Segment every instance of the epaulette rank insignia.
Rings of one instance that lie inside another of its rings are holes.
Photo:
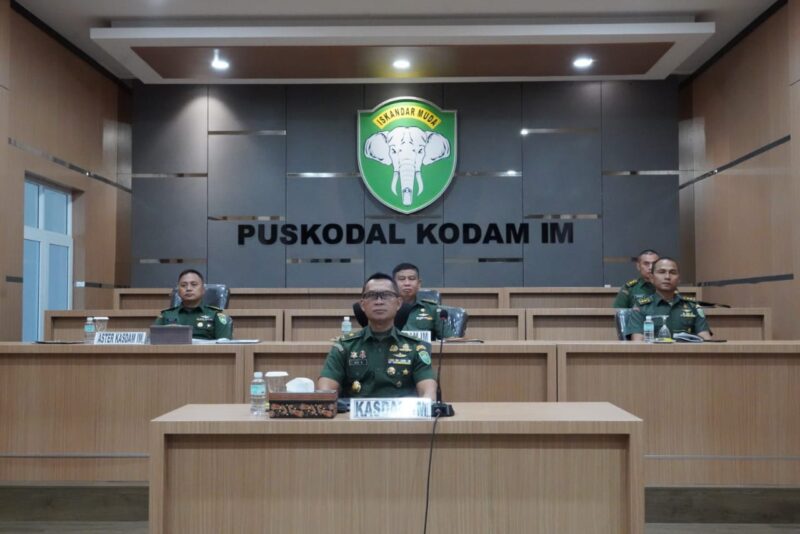
[[[636,285],[638,281],[638,279],[633,279],[631,280],[627,281],[625,285],[628,287],[632,287]]]
[[[636,302],[637,300],[637,304],[642,305],[651,303],[653,300],[651,296],[640,296],[642,297],[637,297]]]

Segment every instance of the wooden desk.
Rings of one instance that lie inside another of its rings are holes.
[[[424,517],[426,478],[432,423],[428,421],[353,422],[341,415],[334,420],[271,420],[249,416],[247,405],[192,405],[170,412],[151,423],[150,534],[170,533],[265,532],[348,534],[352,532],[398,534],[421,531]],[[641,420],[607,403],[521,403],[475,404],[455,404],[456,416],[438,421],[430,487],[429,531],[439,534],[534,533],[643,533],[643,487],[641,477]]]
[[[77,341],[83,339],[83,328],[87,315],[109,317],[108,330],[132,330],[147,331],[161,310],[58,310],[45,312],[45,340]],[[234,337],[240,339],[257,339],[267,341],[279,341],[283,339],[283,311],[262,309],[250,310],[235,309],[225,311],[234,319]]]
[[[620,287],[611,288],[597,287],[524,287],[522,288],[507,288],[507,307],[512,308],[610,308]],[[701,299],[701,287],[680,287],[680,291],[685,295]]]
[[[554,344],[539,342],[487,342],[483,344],[445,344],[442,371],[444,398],[449,401],[484,402],[527,402],[556,400],[556,348]],[[326,355],[331,346],[330,342],[312,343],[263,343],[246,347],[245,359],[245,380],[248,384],[253,371],[287,371],[291,377],[304,376],[314,380],[318,377]],[[439,343],[434,343],[433,350],[433,366],[438,366]]]
[[[526,331],[528,340],[567,341],[613,341],[617,339],[614,323],[614,308],[534,308],[526,310]],[[732,340],[772,340],[771,313],[770,308],[704,308],[710,326],[716,338]]]
[[[284,341],[318,341],[332,338],[340,334],[341,323],[343,316],[350,316],[355,328],[360,328],[352,316],[352,309],[319,309],[315,310],[287,309],[284,316]],[[512,341],[525,339],[525,321],[524,310],[500,309],[470,309],[466,337],[495,341]]]
[[[669,345],[611,342],[559,344],[558,401],[609,401],[640,416],[645,422],[645,484],[659,486],[686,485],[800,485],[800,342],[741,342]]]
[[[150,419],[190,402],[218,403],[244,402],[242,346],[118,346],[41,345],[1,343],[0,350],[0,481],[147,481],[148,432]]]

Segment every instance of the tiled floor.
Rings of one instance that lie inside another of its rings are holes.
[[[7,534],[13,533],[26,534],[102,534],[147,534],[147,522],[0,522],[0,533]],[[716,524],[647,524],[645,534],[789,534],[800,533],[800,525]]]

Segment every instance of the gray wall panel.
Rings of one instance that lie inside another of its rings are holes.
[[[133,287],[159,288],[162,287],[175,287],[180,273],[187,269],[193,269],[203,273],[204,277],[206,276],[206,265],[197,263],[147,264],[141,264],[134,261],[131,271],[131,282]],[[165,297],[162,308],[169,308],[169,299]],[[218,281],[212,281],[213,284]]]
[[[443,84],[371,84],[365,86],[365,109],[371,109],[386,100],[393,98],[410,96],[427,100],[441,107],[443,102]]]
[[[207,90],[205,86],[193,86],[185,85],[169,86],[162,85],[146,86],[138,83],[134,85],[133,98],[134,104],[133,121],[134,125],[132,141],[133,159],[133,174],[207,173],[207,165],[206,141],[208,121]]]
[[[602,284],[603,272],[602,255],[603,229],[601,220],[530,220],[531,242],[525,246],[525,273],[524,286],[596,286]],[[557,223],[561,225],[572,222],[574,230],[574,240],[573,244],[551,243],[542,243],[542,224]]]
[[[206,257],[207,229],[207,191],[206,178],[134,178],[132,182],[132,258],[135,263],[139,259],[198,259]]]
[[[670,80],[660,82],[603,82],[603,169],[607,171],[634,170],[676,170],[678,166],[678,107],[677,82]]]
[[[238,222],[209,221],[208,226],[208,274],[209,280],[223,280],[231,287],[284,287],[286,280],[285,248],[282,244],[264,245],[259,243],[255,238],[247,240],[244,245],[238,245]],[[260,224],[257,222],[247,222],[246,224]],[[271,223],[263,222],[267,227]]]
[[[366,275],[376,272],[385,272],[389,274],[396,265],[402,262],[409,262],[418,266],[424,284],[436,287],[443,285],[443,245],[416,245],[417,224],[441,223],[441,218],[405,218],[407,219],[383,220],[367,219],[367,225],[380,223],[386,226],[390,224],[395,224],[397,238],[406,240],[406,244],[398,245],[385,245],[379,244],[365,247],[365,271]]]
[[[596,133],[555,133],[551,134],[531,134],[526,136],[523,144],[525,177],[524,188],[525,214],[599,214],[601,210],[601,164],[600,136]]]
[[[596,129],[598,133],[601,126],[601,82],[554,82],[552,83],[532,83],[523,85],[523,101],[522,105],[523,121],[522,127],[529,129]]]
[[[451,287],[518,287],[523,285],[523,262],[509,263],[452,261],[445,258],[444,268],[445,272],[445,285]]]
[[[520,130],[521,126],[521,84],[450,84],[445,86],[445,109],[457,111],[458,136],[457,172],[467,172],[521,170]]]
[[[676,256],[678,252],[678,175],[639,176],[604,176],[603,196],[604,208],[603,229],[605,257],[631,257],[647,247],[657,250],[663,255]],[[619,278],[620,271],[610,267],[606,274],[606,283],[617,285],[631,277],[626,275]]]
[[[270,85],[211,85],[209,89],[208,111],[209,115],[209,131],[219,131],[285,130],[286,126],[286,108],[285,87]]]
[[[604,262],[604,282],[613,287],[618,288],[625,282],[638,277],[639,275],[633,262],[629,262],[619,263],[615,261],[613,262]]]
[[[287,88],[287,171],[291,173],[302,172],[340,172],[357,173],[356,146],[356,111],[363,108],[363,87],[359,85],[335,85],[333,86],[291,86]]]
[[[285,159],[286,141],[285,136],[210,135],[209,140],[209,216],[284,216],[286,212],[286,180]]]

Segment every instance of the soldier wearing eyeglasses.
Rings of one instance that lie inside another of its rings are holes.
[[[363,287],[360,304],[368,319],[368,326],[357,332],[352,332],[337,339],[329,351],[317,383],[317,389],[338,390],[343,397],[395,397],[414,396],[425,397],[435,400],[436,392],[435,373],[431,365],[430,346],[416,338],[405,334],[394,326],[394,319],[402,303],[399,290],[392,277],[383,273],[376,273],[369,277]]]

